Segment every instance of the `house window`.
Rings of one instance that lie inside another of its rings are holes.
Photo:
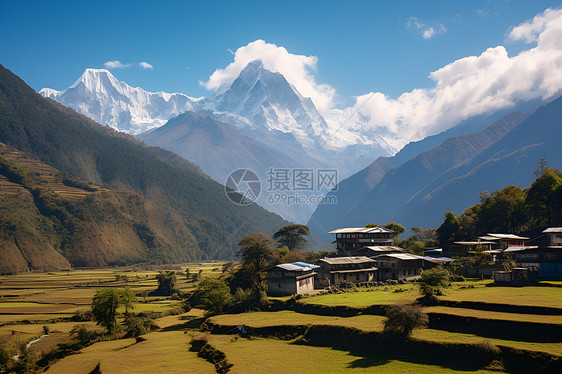
[[[356,275],[356,280],[359,281],[360,276],[358,272]]]
[[[347,280],[347,274],[344,274],[344,280]]]

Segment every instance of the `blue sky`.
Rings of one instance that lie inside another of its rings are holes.
[[[510,28],[528,20],[550,7],[559,7],[561,3],[553,1],[391,1],[286,1],[268,2],[258,1],[138,2],[99,1],[85,2],[77,1],[29,2],[0,0],[0,63],[17,74],[36,90],[46,87],[61,90],[71,85],[87,67],[103,68],[105,62],[116,60],[126,63],[149,62],[155,69],[143,69],[137,65],[111,71],[119,79],[151,91],[179,92],[184,90],[192,96],[212,95],[202,84],[217,69],[223,69],[234,60],[231,52],[258,39],[284,47],[292,54],[317,57],[315,77],[317,83],[327,83],[336,90],[340,101],[348,106],[352,98],[376,90],[404,61],[408,63],[379,90],[392,97],[415,88],[426,88],[434,85],[428,74],[462,57],[482,54],[487,48],[504,45],[510,55],[518,53],[523,47],[521,43],[505,40]],[[430,27],[436,32],[428,38],[422,36]]]

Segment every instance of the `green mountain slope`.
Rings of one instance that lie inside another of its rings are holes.
[[[226,197],[223,186],[213,181],[192,164],[173,153],[158,148],[146,146],[130,137],[101,126],[81,115],[52,101],[43,98],[8,70],[0,65],[0,142],[60,171],[112,191],[108,201],[93,199],[104,207],[98,214],[84,219],[83,235],[77,237],[75,232],[64,231],[64,225],[55,226],[53,235],[61,240],[59,248],[53,247],[73,265],[102,265],[114,263],[143,261],[172,262],[206,259],[229,259],[235,257],[238,239],[251,232],[264,232],[270,234],[288,222],[256,205],[242,206],[235,205]],[[120,211],[128,220],[121,230],[132,230],[134,235],[106,229],[99,231],[98,241],[88,238],[89,227],[106,220],[112,228],[111,220],[119,215],[110,212]],[[47,211],[39,209],[37,198],[33,202],[40,214],[37,219],[54,220]],[[61,207],[68,198],[63,196],[55,196]],[[67,210],[72,213],[77,209],[71,203]],[[27,264],[32,268],[39,268],[39,264]],[[139,203],[138,210],[132,207]],[[48,235],[40,235],[44,240]],[[87,201],[85,196],[80,202]]]

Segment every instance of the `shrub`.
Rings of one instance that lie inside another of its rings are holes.
[[[43,325],[43,329],[44,335],[48,335],[49,333],[49,327],[47,325]]]
[[[80,344],[85,345],[96,339],[98,337],[98,333],[97,332],[92,330],[88,330],[85,326],[77,325],[70,332],[71,336],[75,335],[78,339],[80,343]]]
[[[384,325],[384,331],[407,337],[411,335],[412,331],[416,328],[426,327],[428,323],[428,318],[419,305],[409,304],[395,304],[387,308],[387,314],[386,312],[387,319]]]
[[[165,272],[160,272],[156,277],[158,283],[158,287],[154,294],[163,295],[170,296],[174,293],[177,281],[176,275],[174,271],[167,271]]]
[[[158,328],[158,327],[153,320],[147,317],[138,315],[128,315],[125,320],[126,337],[138,337],[154,330]]]
[[[94,317],[92,311],[88,309],[88,310],[83,309],[81,310],[77,310],[72,318],[71,317],[72,321],[77,322],[93,321]]]
[[[435,269],[426,270],[421,272],[420,289],[421,293],[426,297],[431,298],[437,295],[442,295],[442,288],[449,287],[450,285],[449,279],[450,273],[446,269],[440,268],[433,268]]]
[[[198,291],[200,294],[200,299],[206,311],[211,314],[218,314],[223,313],[226,308],[232,304],[233,298],[230,292],[230,289],[224,280],[220,279],[207,278],[200,282],[198,287]]]

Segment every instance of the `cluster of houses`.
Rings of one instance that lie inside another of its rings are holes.
[[[321,258],[315,265],[302,262],[277,265],[269,270],[267,277],[269,295],[307,294],[317,289],[348,282],[355,283],[378,282],[392,280],[413,280],[418,279],[422,270],[452,262],[456,259],[479,252],[489,254],[498,265],[491,268],[489,276],[495,275],[496,279],[508,283],[522,282],[530,277],[562,279],[562,227],[545,229],[539,237],[532,239],[511,234],[489,234],[472,241],[460,241],[444,247],[425,251],[423,256],[411,254],[401,248],[392,246],[395,231],[382,227],[370,228],[343,228],[329,232],[336,235],[335,243],[338,257]],[[509,270],[497,267],[507,255],[516,262],[517,267]]]

